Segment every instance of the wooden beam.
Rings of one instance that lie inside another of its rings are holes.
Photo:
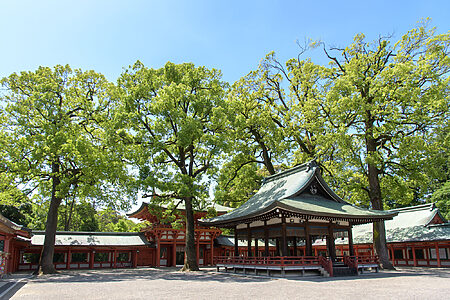
[[[348,240],[349,250],[349,254],[350,256],[354,256],[355,254],[353,240],[352,231],[352,227],[350,224],[350,228],[348,230]]]
[[[283,215],[282,218],[282,239],[281,244],[282,242],[281,248],[282,252],[282,256],[288,256],[287,249],[287,240],[286,223],[286,219]]]
[[[439,247],[437,242],[435,242],[435,248],[437,261],[438,267],[441,267],[441,262],[440,258]]]
[[[298,256],[297,253],[297,239],[294,235],[293,240],[293,256]]]
[[[311,256],[313,255],[312,250],[312,242],[310,234],[310,230],[309,223],[307,220],[305,223],[305,239],[306,245],[305,252],[305,256]]]
[[[251,246],[252,238],[250,224],[249,222],[247,225],[247,256],[250,257],[252,256],[252,251]]]
[[[335,241],[333,231],[333,225],[330,221],[330,223],[328,226],[327,244],[330,258],[334,263],[336,260],[336,256]]]
[[[269,257],[269,231],[267,225],[267,221],[264,221],[264,232],[265,248],[265,256],[268,257]]]
[[[234,236],[234,256],[237,257],[239,256],[239,252],[238,239],[238,235],[236,226],[235,225]]]

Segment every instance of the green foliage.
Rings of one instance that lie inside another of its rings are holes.
[[[176,65],[169,62],[161,69],[156,70],[147,68],[138,61],[133,66],[125,71],[119,79],[115,98],[120,99],[119,107],[114,117],[116,136],[128,149],[128,158],[139,171],[139,184],[146,194],[161,196],[152,198],[155,201],[172,201],[169,199],[182,199],[189,196],[195,199],[194,206],[198,207],[207,196],[209,181],[207,175],[212,175],[216,170],[222,150],[228,146],[221,134],[225,124],[224,96],[226,84],[220,81],[221,74],[218,70],[186,64]]]
[[[110,117],[110,101],[107,92],[112,86],[103,76],[92,71],[73,70],[68,66],[55,66],[54,69],[42,67],[33,72],[14,73],[0,82],[8,91],[2,98],[5,104],[1,117],[4,121],[1,125],[1,176],[9,178],[10,186],[21,186],[21,189],[38,191],[42,197],[48,199],[51,194],[59,198],[66,198],[76,186],[76,197],[80,199],[95,197],[97,202],[107,202],[123,200],[122,187],[119,183],[127,178],[125,166],[115,148],[106,144],[105,128]],[[52,193],[52,178],[59,180],[56,188]],[[121,204],[128,204],[125,200]]]

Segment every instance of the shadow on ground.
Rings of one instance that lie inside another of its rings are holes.
[[[36,276],[31,280],[35,282],[65,282],[69,283],[74,282],[113,282],[135,280],[178,280],[189,281],[212,282],[232,282],[247,283],[264,282],[281,279],[280,277],[274,277],[256,276],[239,274],[216,272],[211,269],[194,272],[180,272],[178,268],[139,268],[137,269],[119,269],[85,270],[61,271],[57,274]],[[407,268],[400,268],[395,271],[382,271],[378,273],[365,273],[359,276],[337,277],[325,278],[318,276],[303,277],[295,276],[289,276],[282,279],[286,280],[306,281],[319,282],[342,281],[355,280],[387,278],[406,276],[433,276],[437,277],[450,278],[450,270],[445,269]]]

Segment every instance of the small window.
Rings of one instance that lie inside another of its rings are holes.
[[[96,252],[94,256],[94,261],[97,262],[108,262],[109,260],[109,253],[105,252]]]
[[[27,263],[34,264],[39,263],[40,254],[38,253],[24,253],[22,257],[22,261],[23,263]]]
[[[3,252],[4,250],[4,240],[0,240],[0,251]]]
[[[401,259],[405,258],[403,256],[403,250],[401,249],[394,249],[394,258],[397,259]]]
[[[415,249],[415,255],[416,259],[424,259],[425,257],[424,258],[424,253],[423,249]]]
[[[123,253],[119,253],[117,259],[118,262],[128,262],[129,260],[129,253],[127,252],[121,252]]]
[[[76,263],[87,262],[88,260],[88,254],[86,253],[72,253],[71,263],[72,262]]]
[[[54,253],[53,260],[54,263],[64,263],[65,261],[65,253]]]

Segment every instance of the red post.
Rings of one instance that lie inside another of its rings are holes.
[[[430,266],[429,253],[429,248],[427,248],[423,249],[425,250],[425,255],[427,262],[427,266]]]
[[[441,267],[441,263],[439,249],[438,244],[436,241],[435,244],[436,255],[438,267]]]
[[[156,236],[156,240],[157,246],[156,250],[155,265],[156,267],[160,267],[160,259],[161,243],[159,237],[160,236]]]
[[[117,268],[117,250],[115,249],[114,248],[113,257],[114,255],[113,260],[113,268]]]
[[[67,261],[66,269],[70,269],[71,259],[71,250],[69,247]]]
[[[390,249],[391,255],[391,259],[393,266],[395,266],[395,262],[394,251],[393,247],[388,248]]]
[[[172,265],[175,266],[176,266],[176,241],[175,239],[173,243],[172,256]]]
[[[94,268],[94,259],[95,251],[90,251],[89,256],[90,254],[89,261],[89,268],[92,269]]]
[[[214,240],[212,237],[211,242],[211,266],[215,265],[214,264]]]
[[[415,252],[415,248],[416,247],[412,246],[413,261],[413,265],[416,266],[417,266],[417,262]]]

